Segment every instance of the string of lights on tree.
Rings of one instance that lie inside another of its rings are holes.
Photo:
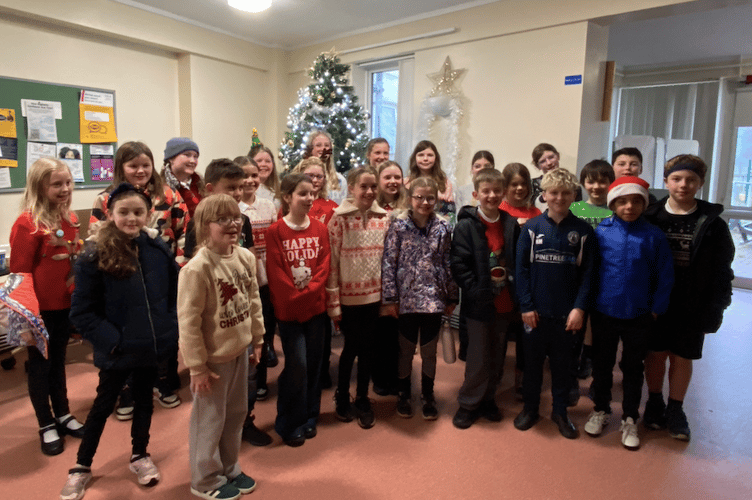
[[[369,137],[367,133],[367,123],[370,117],[368,112],[363,109],[349,84],[347,76],[351,66],[341,63],[333,47],[331,51],[323,53],[317,57],[309,71],[314,83],[298,90],[298,102],[289,110],[287,126],[290,130],[285,133],[285,138],[280,147],[279,157],[288,169],[298,164],[303,158],[309,133],[315,129],[322,129],[328,132],[332,138],[334,154],[333,158],[337,171],[344,173],[357,164],[363,156]]]

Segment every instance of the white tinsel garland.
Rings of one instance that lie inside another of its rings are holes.
[[[430,139],[437,118],[442,117],[448,119],[448,126],[444,136],[438,141],[432,141],[445,147],[438,148],[448,152],[447,158],[442,160],[442,167],[452,184],[456,186],[456,174],[460,153],[460,121],[463,114],[460,95],[445,95],[431,96],[429,91],[421,104],[418,122],[418,140]]]

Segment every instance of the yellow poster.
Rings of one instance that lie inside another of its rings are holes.
[[[13,138],[17,138],[15,111],[16,110],[12,109],[0,108],[0,137]]]
[[[80,114],[80,139],[81,143],[105,143],[117,141],[113,104],[113,96],[111,94],[82,90],[79,108]]]

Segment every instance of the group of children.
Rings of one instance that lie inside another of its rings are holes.
[[[426,421],[439,418],[434,392],[437,338],[442,324],[461,300],[461,357],[467,362],[453,425],[464,430],[481,417],[497,422],[503,417],[495,400],[510,337],[517,341],[517,376],[525,406],[513,424],[522,431],[537,423],[544,361],[548,356],[552,375],[553,418],[563,436],[574,439],[579,433],[567,416],[581,361],[592,359],[594,410],[584,428],[589,435],[600,435],[610,413],[612,375],[619,339],[623,345],[624,398],[621,441],[629,448],[638,448],[637,424],[645,363],[650,394],[643,421],[650,428],[668,427],[673,437],[689,440],[689,428],[681,405],[689,383],[692,360],[700,358],[704,334],[718,329],[731,295],[733,246],[719,206],[695,199],[707,171],[702,159],[684,154],[665,165],[669,197],[649,206],[648,184],[638,178],[640,168],[615,169],[599,159],[584,167],[580,180],[591,199],[573,205],[580,186],[572,174],[558,167],[558,151],[544,143],[533,152],[553,165],[536,184],[525,166],[516,162],[496,171],[492,154],[483,150],[473,157],[472,201],[464,187],[456,190],[464,205],[455,217],[456,199],[434,143],[422,140],[411,155],[408,178],[389,156],[389,144],[381,138],[369,142],[364,166],[350,170],[345,186],[331,164],[331,138],[323,131],[311,131],[306,158],[279,182],[271,150],[258,144],[245,156],[210,161],[203,178],[196,173],[200,149],[190,138],[168,140],[162,176],[155,172],[153,155],[145,143],[127,142],[116,152],[113,184],[97,198],[86,245],[80,240],[71,204],[72,177],[65,163],[45,158],[32,165],[24,199],[24,211],[12,229],[12,272],[31,272],[50,340],[49,360],[29,347],[29,389],[39,423],[42,452],[52,455],[62,452],[64,433],[82,438],[76,462],[61,493],[61,500],[80,500],[91,477],[91,464],[108,415],[133,420],[130,468],[143,486],[154,486],[161,478],[147,451],[154,396],[165,408],[178,406],[177,346],[189,371],[193,402],[190,425],[191,493],[205,499],[236,499],[257,486],[237,465],[241,438],[261,446],[273,440],[253,423],[253,403],[268,396],[267,369],[278,364],[272,340],[277,327],[286,361],[278,379],[276,431],[287,445],[299,446],[316,436],[322,388],[331,386],[329,364],[332,324],[345,335],[335,393],[335,417],[369,428],[376,423],[368,394],[371,380],[378,395],[397,395],[397,415],[412,418],[412,360],[419,344],[421,357],[421,413]],[[96,398],[83,426],[69,413],[65,386],[64,353],[70,333],[70,322],[94,348],[94,362],[100,371]],[[663,381],[667,357],[671,371],[668,406],[663,402]],[[537,184],[547,208],[543,214],[531,204]],[[356,357],[358,368],[355,398],[351,399],[350,380]],[[581,347],[587,325],[592,326],[592,346]],[[614,156],[614,165],[637,152],[625,149]]]

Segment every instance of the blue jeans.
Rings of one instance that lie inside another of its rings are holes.
[[[316,425],[320,411],[321,387],[320,381],[324,342],[324,322],[329,320],[324,312],[303,323],[295,322],[279,321],[279,334],[285,359],[284,367],[278,378],[277,418],[275,424],[275,431],[284,439],[291,437],[294,432],[303,425]]]

